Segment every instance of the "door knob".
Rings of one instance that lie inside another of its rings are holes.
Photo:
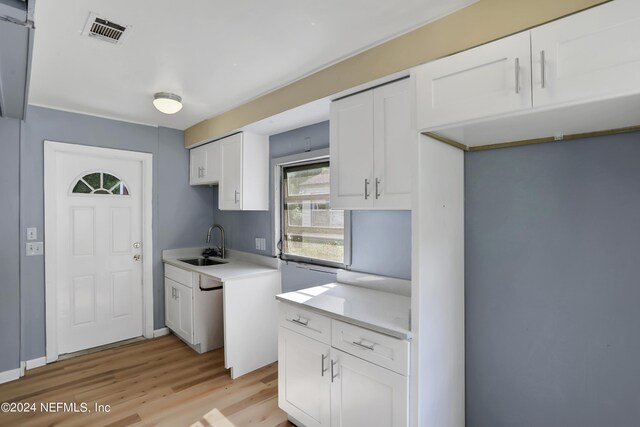
[[[141,255],[139,254],[137,254],[133,256],[134,261],[140,261],[141,259]]]
[[[132,247],[137,249],[141,247],[141,246],[140,242],[136,242],[132,245],[134,246]]]

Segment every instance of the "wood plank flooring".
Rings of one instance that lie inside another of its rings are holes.
[[[241,427],[245,426],[274,427],[293,426],[277,405],[277,362],[232,381],[224,365],[223,348],[199,356],[173,335],[168,335],[58,362],[27,371],[24,378],[0,385],[0,402],[30,403],[36,405],[36,412],[8,413],[0,412],[0,426],[130,426],[154,426]],[[55,405],[59,403],[76,404],[76,413]],[[96,411],[96,405],[109,405],[109,412]],[[43,411],[41,404],[49,405],[50,411]]]

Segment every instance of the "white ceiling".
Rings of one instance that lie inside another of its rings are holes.
[[[36,28],[29,100],[31,104],[134,122],[182,129],[221,113],[310,73],[469,4],[474,0],[226,0],[194,0],[186,1],[164,0],[41,0],[36,2],[35,21]],[[80,35],[90,12],[123,25],[134,27],[124,44],[115,45]],[[169,116],[156,111],[152,105],[152,95],[160,90],[182,95],[184,107],[179,113]]]

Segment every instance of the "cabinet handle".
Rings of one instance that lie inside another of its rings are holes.
[[[520,62],[519,58],[515,58],[515,93],[518,94],[520,93]]]
[[[308,325],[309,320],[307,319],[301,320],[301,318],[299,315],[297,319],[286,319],[289,320],[291,322],[307,327]]]
[[[325,359],[329,356],[324,356],[326,355],[322,354],[321,363],[321,376],[324,376],[324,373],[328,370],[324,367],[325,365]]]
[[[546,63],[545,52],[543,49],[540,53],[541,65],[541,88],[546,88],[546,75],[545,71]]]
[[[335,376],[334,373],[334,366],[338,363],[332,360],[331,361],[331,382],[333,383],[335,378],[337,378],[337,373]]]
[[[381,181],[379,178],[376,178],[375,183],[375,198],[378,199],[379,199],[380,195],[379,190],[379,185]]]
[[[361,339],[361,341],[357,342],[356,341],[352,341],[353,344],[365,349],[373,351],[374,349],[375,344],[373,344],[370,346],[363,344]]]
[[[369,181],[366,177],[365,179],[365,191],[364,196],[365,200],[367,200],[369,196],[369,191],[368,189]]]
[[[234,190],[234,203],[237,204],[238,202],[238,196],[239,192],[236,190]]]

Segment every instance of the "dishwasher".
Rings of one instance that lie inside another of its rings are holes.
[[[193,300],[194,304],[194,334],[196,342],[200,342],[200,354],[224,346],[223,303],[223,283],[212,278],[201,275],[199,275],[198,285],[195,289]]]

